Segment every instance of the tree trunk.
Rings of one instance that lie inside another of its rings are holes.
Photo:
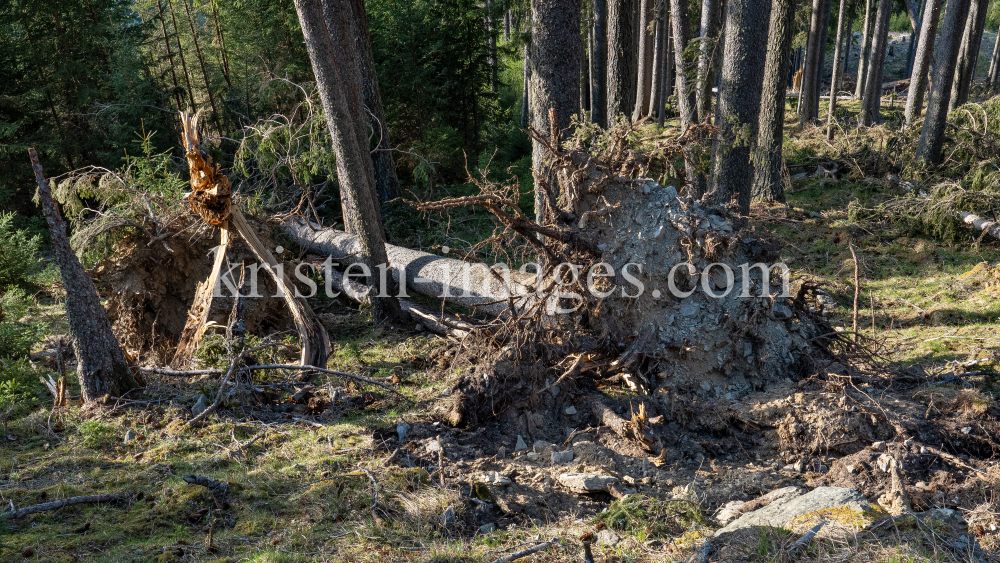
[[[593,7],[594,14],[592,34],[593,40],[593,50],[591,60],[592,67],[591,72],[592,77],[591,90],[591,121],[604,128],[608,128],[607,113],[608,69],[607,65],[608,59],[607,0],[594,0]]]
[[[773,0],[771,11],[768,35],[770,39],[767,48],[762,93],[761,110],[758,122],[758,134],[755,150],[755,173],[753,183],[753,198],[762,200],[785,201],[783,174],[784,166],[782,151],[786,98],[785,76],[789,73],[791,60],[790,48],[794,36],[795,12],[795,0]]]
[[[758,122],[767,51],[759,48],[767,42],[771,0],[730,0],[726,3],[724,56],[717,104],[718,126],[721,130],[721,140],[713,145],[713,189],[708,195],[708,202],[722,207],[736,197],[741,215],[749,214],[752,181],[754,173],[751,157],[758,132]]]
[[[665,0],[657,0],[656,5],[656,15],[654,41],[654,51],[650,97],[649,104],[645,114],[654,119],[658,119],[659,113],[658,106],[660,103],[663,79],[664,59],[666,53],[665,26],[666,26],[664,4]]]
[[[834,116],[838,93],[838,79],[842,71],[841,54],[841,47],[843,43],[843,37],[845,32],[847,0],[840,0],[838,15],[838,22],[835,51],[834,55],[827,123],[827,136],[828,140],[833,140],[834,136]]]
[[[74,348],[77,358],[77,371],[84,403],[92,403],[107,395],[118,397],[140,385],[133,376],[91,279],[86,273],[69,244],[65,223],[59,214],[52,196],[48,182],[45,178],[36,152],[32,147],[29,154],[38,187],[38,195],[49,229],[56,260],[66,291],[65,305],[66,315],[74,340]]]
[[[585,47],[581,49],[580,84],[579,92],[580,100],[579,108],[581,112],[585,112],[590,111],[590,92],[591,88],[590,65],[590,54],[592,50],[592,39],[588,29],[586,30],[587,42]]]
[[[696,91],[696,99],[697,113],[701,120],[709,114],[711,106],[711,97],[712,79],[711,72],[715,43],[717,39],[719,23],[717,5],[721,0],[703,0],[700,24],[700,36]]]
[[[908,128],[920,117],[929,77],[930,63],[934,50],[936,33],[942,5],[944,0],[926,0],[923,15],[920,34],[916,48],[913,67],[905,111],[905,124]]]
[[[833,0],[825,0],[825,7],[820,25],[821,33],[819,43],[820,49],[818,55],[817,71],[815,78],[816,85],[815,90],[814,104],[812,112],[816,119],[819,119],[821,89],[821,79],[825,74],[826,53],[828,44],[829,26],[833,4]]]
[[[224,36],[221,27],[220,19],[215,1],[211,2],[212,7],[214,24],[215,22],[216,35],[219,39],[219,53],[221,66],[227,86],[231,90],[233,89],[227,51]]]
[[[668,13],[665,10],[664,17],[665,51],[663,62],[663,84],[661,90],[658,117],[658,124],[661,128],[664,126],[666,114],[666,107],[673,85],[673,73],[674,65],[672,48],[673,44],[671,26]]]
[[[354,16],[353,31],[356,49],[359,56],[361,87],[364,105],[367,109],[365,118],[362,123],[366,121],[373,132],[374,147],[371,153],[375,177],[375,190],[380,204],[399,196],[399,182],[395,167],[389,132],[387,127],[376,68],[372,52],[370,34],[364,0],[350,0]]]
[[[364,121],[358,119],[360,104],[360,71],[357,65],[351,69],[350,61],[356,65],[358,60],[348,26],[351,9],[343,0],[327,0],[325,7],[319,0],[294,0],[329,129],[336,158],[337,174],[341,190],[344,222],[359,239],[361,259],[371,272],[368,285],[378,292],[380,286],[376,267],[388,265],[373,182],[374,173],[371,159],[367,153],[367,138],[357,132],[364,129]],[[390,290],[387,295],[377,295],[372,298],[372,313],[376,322],[400,316],[399,304]]]
[[[486,8],[485,25],[487,33],[487,61],[490,72],[490,91],[495,94],[498,90],[498,74],[496,32],[494,24],[493,11],[493,4],[492,0],[486,0]],[[354,0],[361,2],[363,6],[363,0]]]
[[[631,121],[636,122],[646,116],[649,107],[652,88],[655,36],[655,30],[651,30],[650,25],[655,21],[658,0],[640,0],[639,25],[637,30],[638,42],[638,67],[635,102]]]
[[[608,18],[607,113],[609,126],[621,117],[630,115],[631,102],[634,98],[636,82],[633,77],[636,58],[635,4],[635,0],[608,0],[609,10]]]
[[[170,44],[161,2],[157,0],[157,7],[158,7],[160,23],[165,45],[173,83],[175,100],[179,111],[184,109],[181,101],[179,84],[176,75],[172,51]]]
[[[580,32],[580,0],[532,0],[532,55],[531,59],[530,100],[532,126],[538,131],[548,131],[550,125],[549,113],[554,110],[560,132],[569,128],[579,102],[579,80],[581,47]],[[533,173],[538,177],[545,177],[548,161],[547,148],[534,140],[532,154]],[[545,225],[547,214],[545,194],[536,179],[535,188],[535,200],[536,222]],[[550,186],[555,189],[556,183],[551,181]]]
[[[198,39],[193,16],[192,16],[189,3],[192,0],[178,0],[184,5],[192,35],[193,40],[202,73],[213,114],[212,118],[218,129],[220,115],[217,108],[210,83],[204,58],[200,47],[200,43]]]
[[[863,29],[862,41],[860,49],[854,98],[863,97],[865,81],[867,77],[867,69],[868,63],[871,53],[871,46],[875,16],[875,0],[866,0],[866,8]]]
[[[997,88],[1000,76],[1000,28],[998,28],[994,46],[991,58],[990,68],[988,74],[988,81],[994,94],[998,89]]]
[[[817,108],[819,95],[817,78],[826,46],[820,42],[823,37],[822,25],[827,6],[832,0],[813,0],[812,7],[809,32],[806,49],[806,56],[801,79],[801,91],[800,126],[812,123],[818,118]]]
[[[883,77],[883,71],[891,13],[892,0],[879,0],[879,4],[874,31],[864,94],[862,99],[861,118],[861,123],[867,127],[881,121],[879,112],[880,108],[881,88]]]
[[[174,33],[177,41],[178,51],[182,66],[187,91],[192,113],[196,113],[197,107],[193,95],[193,90],[186,65],[186,61],[184,55],[183,48],[180,41],[180,35],[175,13],[172,7],[171,0],[167,0],[168,10],[171,15],[174,29]]]
[[[530,72],[530,43],[526,43],[524,46],[523,71],[523,77],[520,124],[522,128],[526,128],[528,125],[529,103],[530,91],[529,92]]]
[[[949,0],[938,47],[936,51],[936,61],[933,79],[933,88],[930,95],[926,114],[917,148],[917,157],[933,164],[940,163],[950,96],[952,91],[951,84],[953,80],[964,29],[963,27],[970,0]]]
[[[970,8],[963,37],[963,41],[957,65],[955,79],[952,86],[952,92],[949,107],[950,111],[967,102],[973,80],[983,33],[988,4],[988,0],[971,0]]]
[[[671,21],[673,34],[675,59],[675,80],[681,131],[685,130],[690,124],[697,121],[698,117],[696,113],[696,101],[693,84],[691,84],[688,62],[683,55],[691,36],[689,25],[687,2],[683,0],[671,0]]]

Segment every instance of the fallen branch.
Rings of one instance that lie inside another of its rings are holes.
[[[825,525],[828,521],[824,520],[821,521],[809,530],[790,547],[789,554],[791,558],[797,557],[800,552],[805,549],[815,536]]]
[[[221,369],[182,370],[178,370],[166,368],[152,367],[139,367],[140,371],[164,375],[185,377],[197,375],[222,375],[226,371]]]
[[[4,518],[10,520],[22,518],[28,515],[41,512],[58,509],[64,507],[78,504],[115,502],[127,499],[132,496],[132,492],[123,492],[121,493],[115,493],[96,495],[77,496],[55,501],[25,507],[15,511],[0,514],[0,518]]]
[[[201,486],[210,490],[218,507],[221,508],[226,499],[229,489],[229,483],[212,479],[204,476],[192,475],[182,479],[189,484]]]
[[[494,560],[492,563],[509,563],[515,560],[538,552],[548,548],[558,543],[559,538],[557,537],[530,548],[507,555]]]
[[[971,213],[958,211],[958,215],[964,223],[996,238],[1000,239],[1000,223],[988,220]]]
[[[251,370],[270,369],[312,370],[317,372],[329,374],[352,379],[364,383],[381,387],[392,393],[397,395],[408,401],[411,400],[395,389],[383,383],[350,373],[333,370],[306,365],[276,364],[266,364],[262,365],[245,366],[241,369]]]
[[[653,439],[644,429],[645,415],[644,405],[640,404],[640,411],[639,415],[633,415],[632,420],[628,421],[620,417],[600,400],[594,400],[592,407],[593,414],[601,424],[609,428],[621,437],[636,441],[647,451],[654,452]]]

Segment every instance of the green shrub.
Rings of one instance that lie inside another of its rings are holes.
[[[42,334],[41,324],[36,322],[21,322],[32,302],[30,296],[22,289],[15,287],[10,287],[6,291],[0,290],[0,333],[0,358],[16,359],[26,357],[30,352],[33,345],[40,341]]]
[[[113,445],[115,440],[115,431],[111,426],[97,421],[85,421],[79,427],[79,431],[83,439],[83,446],[96,450],[109,447]]]
[[[39,236],[29,237],[25,231],[15,229],[13,225],[14,214],[0,212],[0,241],[4,241],[0,245],[0,294],[7,286],[27,286],[29,276],[37,269],[38,261],[35,256],[41,243]]]
[[[30,411],[39,401],[39,394],[45,392],[39,381],[39,373],[31,366],[27,360],[0,360],[0,422],[16,418]]]

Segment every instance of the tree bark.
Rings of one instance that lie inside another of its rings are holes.
[[[356,48],[359,55],[361,87],[364,105],[367,109],[365,118],[372,131],[375,143],[371,153],[375,177],[375,190],[380,204],[399,196],[399,182],[395,167],[389,132],[387,127],[376,68],[372,52],[370,34],[366,11],[363,0],[350,0],[354,15],[353,31]]]
[[[875,19],[875,0],[866,0],[866,8],[863,29],[862,41],[860,49],[854,98],[858,98],[862,97],[867,76],[867,69],[868,63],[871,53],[871,46],[873,30]]]
[[[590,111],[590,86],[591,82],[590,71],[590,54],[592,50],[592,39],[588,30],[586,30],[587,42],[581,49],[580,83],[579,94],[580,99],[579,110],[582,112]]]
[[[949,112],[967,102],[978,59],[979,48],[981,44],[988,4],[988,0],[972,0],[963,35],[963,40],[956,69],[949,106]]]
[[[685,130],[690,124],[698,120],[694,87],[691,83],[688,62],[683,55],[691,36],[689,25],[687,2],[683,0],[671,0],[671,21],[673,34],[675,58],[675,80],[681,131]]]
[[[523,71],[522,96],[521,105],[521,114],[520,123],[522,128],[526,128],[528,124],[530,93],[529,85],[531,73],[530,64],[530,43],[526,43],[524,46]]]
[[[717,104],[718,126],[721,130],[721,140],[713,145],[713,188],[706,199],[717,206],[724,206],[734,198],[738,201],[739,210],[742,215],[749,214],[752,182],[754,171],[751,161],[751,156],[757,138],[762,89],[767,51],[759,48],[767,42],[771,0],[730,0],[726,3],[725,18],[725,44],[720,86]]]
[[[92,403],[108,395],[117,397],[139,386],[130,369],[91,279],[86,273],[70,246],[64,222],[58,211],[35,150],[31,147],[29,154],[38,187],[38,195],[48,226],[57,263],[66,291],[65,305],[66,315],[74,340],[74,348],[77,358],[77,371],[84,403]]]
[[[840,0],[838,15],[838,22],[835,51],[834,55],[827,123],[827,136],[828,140],[833,140],[834,136],[834,116],[838,93],[838,79],[842,71],[841,54],[841,48],[845,32],[847,0]]]
[[[487,61],[490,72],[490,91],[495,94],[498,90],[498,68],[497,55],[496,32],[493,15],[493,4],[492,0],[486,0],[486,8],[485,25],[487,33]],[[363,5],[363,0],[354,0],[359,2]]]
[[[534,129],[547,132],[550,127],[549,113],[554,110],[560,132],[571,127],[572,117],[577,111],[579,96],[579,76],[581,47],[580,32],[580,0],[532,0],[532,48],[530,90],[531,123]],[[535,177],[543,175],[548,165],[547,148],[533,140],[532,161]],[[544,224],[547,213],[545,195],[536,179],[535,192],[536,223]],[[554,181],[551,187],[557,187]]]
[[[833,0],[826,0],[820,27],[821,33],[819,40],[820,49],[818,55],[817,71],[815,78],[816,85],[815,90],[814,104],[812,112],[816,119],[819,119],[820,111],[820,99],[822,90],[821,85],[821,79],[825,74],[826,53],[828,44],[829,26],[832,10]]]
[[[861,123],[866,126],[870,126],[880,121],[880,103],[884,64],[891,13],[892,0],[879,0],[879,5],[877,13],[867,74],[864,94],[862,98]]]
[[[935,38],[943,0],[926,0],[923,15],[920,34],[916,48],[904,119],[907,127],[911,126],[920,117],[928,82],[931,59],[933,55],[935,43]]]
[[[995,42],[991,58],[991,62],[988,77],[988,81],[991,86],[992,92],[996,93],[1000,84],[1000,28],[998,28]]]
[[[713,52],[717,39],[719,23],[717,5],[722,0],[703,0],[700,23],[698,69],[697,67],[696,99],[697,113],[700,119],[704,120],[705,116],[709,115],[711,104],[712,72]]]
[[[656,13],[654,43],[654,52],[652,72],[651,89],[649,103],[645,114],[654,119],[658,119],[659,113],[658,106],[660,102],[663,78],[662,75],[664,67],[664,58],[666,53],[665,36],[665,28],[666,24],[665,19],[664,0],[657,0],[656,5],[657,8]]]
[[[167,0],[168,10],[171,15],[174,29],[174,33],[177,41],[178,51],[179,57],[181,61],[183,73],[187,90],[189,101],[191,105],[191,112],[195,113],[197,109],[193,96],[193,89],[190,81],[183,50],[180,40],[179,28],[176,20],[176,16],[172,6],[171,0]]]
[[[819,95],[817,77],[820,69],[825,48],[820,42],[823,37],[823,31],[822,26],[824,15],[831,0],[813,0],[812,7],[809,32],[806,49],[806,56],[801,79],[801,93],[800,126],[813,123],[818,117],[817,111]]]
[[[173,56],[168,34],[166,29],[166,25],[161,2],[157,0],[157,5],[159,13],[160,24],[169,63],[172,80],[174,87],[174,94],[179,112],[184,109],[181,101],[179,84],[176,75]]]
[[[356,55],[352,58],[353,40],[349,40],[348,30],[344,18],[349,17],[351,10],[342,0],[327,0],[326,11],[321,0],[295,0],[295,5],[329,127],[336,159],[338,180],[340,184],[345,224],[358,236],[361,259],[370,270],[369,283],[378,293],[379,287],[376,265],[388,265],[373,181],[374,176],[371,158],[367,153],[367,138],[362,145],[357,129],[364,127],[363,122],[356,121],[358,107],[349,105],[360,101],[359,68],[349,68],[345,61],[357,61]],[[400,316],[399,304],[390,290],[387,295],[377,295],[372,298],[372,313],[376,322]],[[327,29],[330,23],[337,23],[336,31]],[[335,48],[349,51],[336,53]],[[324,11],[331,17],[325,19]]]
[[[940,43],[936,52],[936,63],[934,71],[933,84],[917,150],[917,157],[931,164],[940,164],[948,109],[959,51],[961,44],[966,14],[971,0],[950,0],[940,36]]]
[[[188,18],[194,44],[202,73],[213,114],[213,121],[219,129],[219,121],[220,115],[217,109],[208,74],[203,54],[200,47],[200,43],[198,39],[193,16],[192,16],[189,3],[192,0],[179,0],[184,6]]]
[[[631,103],[635,95],[634,67],[636,62],[636,34],[634,18],[636,9],[635,0],[608,0],[609,9],[608,20],[607,117],[609,126],[621,117],[630,115]]]
[[[664,19],[665,49],[663,63],[663,84],[661,88],[658,117],[658,124],[661,128],[664,126],[666,114],[666,107],[673,85],[673,73],[674,65],[672,48],[673,44],[671,26],[668,13],[665,10]]]
[[[760,115],[758,122],[758,134],[755,150],[755,172],[753,184],[753,199],[780,201],[785,201],[783,174],[784,166],[782,151],[786,98],[785,78],[789,72],[791,60],[790,48],[794,35],[795,13],[795,0],[773,0],[768,33],[770,40],[767,46]]]
[[[646,116],[650,103],[653,73],[655,36],[655,30],[650,31],[650,26],[655,20],[658,0],[640,0],[639,25],[637,30],[638,42],[638,67],[635,102],[631,121],[636,122]]]
[[[594,16],[592,33],[593,43],[593,50],[591,58],[591,121],[604,128],[608,127],[607,115],[608,57],[607,0],[594,0],[593,5]]]

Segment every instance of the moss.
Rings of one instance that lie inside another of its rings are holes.
[[[868,508],[856,508],[848,506],[841,506],[823,509],[800,515],[789,521],[784,527],[796,533],[803,533],[822,521],[839,526],[859,530],[863,529],[890,515],[879,508],[872,507]]]

